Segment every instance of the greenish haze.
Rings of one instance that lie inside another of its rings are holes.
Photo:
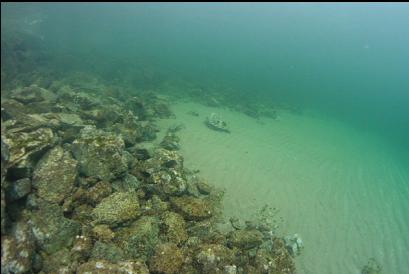
[[[395,4],[284,4],[205,4],[129,4],[2,4],[2,40],[6,37],[8,31],[18,30],[37,37],[57,70],[84,70],[98,73],[108,79],[120,79],[145,66],[153,67],[157,80],[146,85],[153,86],[166,79],[181,78],[194,83],[206,90],[224,87],[232,88],[244,100],[271,100],[318,108],[328,113],[350,121],[359,126],[385,133],[395,141],[408,147],[409,131],[409,81],[408,77],[409,61],[409,5],[405,3]]]

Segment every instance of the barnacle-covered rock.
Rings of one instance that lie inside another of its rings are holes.
[[[21,88],[19,88],[11,92],[11,96],[10,97],[25,104],[36,102],[44,101],[46,100],[52,102],[56,100],[56,95],[52,92],[33,84],[33,85],[27,87]]]
[[[121,244],[121,249],[125,251],[126,255],[130,258],[139,258],[145,260],[152,256],[159,241],[159,231],[160,233],[159,221],[156,217],[144,216],[138,220],[133,223],[130,227],[123,229],[117,233],[117,237]]]
[[[31,191],[31,179],[29,178],[22,178],[24,179],[19,179],[13,182],[9,183],[7,188],[6,191],[7,195],[7,199],[11,202],[22,198],[29,194]]]
[[[182,243],[187,240],[188,236],[186,230],[186,225],[185,221],[182,216],[174,212],[167,211],[162,217],[162,228],[165,240],[173,243],[178,244]]]
[[[49,128],[40,128],[34,131],[26,132],[17,132],[15,133],[7,131],[5,140],[3,141],[8,145],[10,153],[10,167],[20,163],[23,167],[30,156],[54,145],[56,141],[53,131]]]
[[[136,218],[140,214],[139,209],[139,204],[138,199],[135,193],[116,192],[109,196],[103,199],[95,208],[92,213],[94,220],[94,224],[106,224],[114,227],[124,222],[130,221]]]
[[[123,249],[111,242],[105,242],[97,241],[94,245],[92,250],[91,253],[90,258],[94,260],[107,260],[114,263],[121,261],[125,259],[125,255]]]
[[[70,246],[74,240],[75,236],[79,234],[80,224],[68,218],[64,217],[62,210],[58,205],[40,202],[38,210],[34,211],[29,222],[30,223],[39,248],[49,254],[56,252],[62,248]]]
[[[88,188],[80,188],[74,193],[73,198],[75,200],[79,202],[80,203],[86,203],[91,205],[94,206],[101,202],[104,198],[108,196],[112,193],[112,189],[111,184],[105,181],[100,181],[93,186]]]
[[[93,127],[88,126],[81,130],[81,134],[79,138],[74,141],[72,145],[72,150],[74,157],[78,160],[80,173],[86,176],[94,176],[100,178],[100,179],[109,181],[118,177],[121,177],[125,175],[127,170],[127,163],[125,157],[123,156],[124,142],[120,137],[100,130],[97,130]]]
[[[180,197],[173,197],[170,199],[171,203],[176,210],[178,212],[186,219],[196,221],[206,219],[212,217],[213,213],[213,206],[211,202],[205,199],[196,198],[187,196]]]
[[[231,265],[234,261],[234,252],[228,248],[222,245],[216,244],[206,244],[201,246],[200,250],[197,253],[195,257],[196,262],[200,265],[200,273],[223,273],[224,267]]]
[[[118,274],[127,274],[131,273],[140,274],[149,274],[149,271],[147,267],[144,262],[138,261],[123,261],[116,263],[112,263],[105,260],[92,260],[83,264],[78,267],[76,273],[81,274],[95,273],[104,274],[109,274],[113,273]]]
[[[37,195],[41,198],[49,202],[56,203],[62,202],[71,192],[74,186],[77,176],[77,161],[71,157],[70,152],[66,151],[60,146],[57,146],[51,150],[40,160],[35,169],[33,175],[33,187],[37,189]]]
[[[32,270],[32,261],[34,250],[34,239],[30,228],[28,224],[23,221],[14,224],[11,230],[10,235],[6,235],[1,237],[1,273],[26,273]]]
[[[243,249],[250,249],[258,246],[262,244],[263,240],[263,234],[259,231],[254,229],[250,230],[245,229],[243,230],[237,230],[232,232],[229,236],[229,242],[231,246],[237,247]]]
[[[171,274],[179,273],[184,261],[184,257],[182,251],[173,243],[166,243],[160,245],[156,248],[155,253],[149,260],[149,270],[154,273],[158,273]]]

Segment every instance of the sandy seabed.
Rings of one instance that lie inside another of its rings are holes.
[[[279,230],[287,234],[299,233],[304,241],[305,248],[300,256],[296,258],[298,273],[315,274],[336,274],[357,273],[372,256],[382,265],[383,273],[395,274],[407,273],[409,266],[409,170],[385,141],[369,133],[358,130],[342,123],[315,115],[300,115],[280,110],[278,120],[267,119],[255,120],[243,114],[225,109],[207,107],[196,103],[184,102],[171,106],[177,118],[159,121],[161,127],[182,123],[186,127],[178,133],[181,139],[182,153],[185,158],[185,165],[192,169],[200,169],[200,175],[213,184],[226,189],[224,207],[226,216],[249,218],[265,204],[277,207],[285,221]],[[219,112],[229,125],[231,133],[212,131],[203,122],[211,112]],[[192,116],[188,111],[196,111],[200,116]]]

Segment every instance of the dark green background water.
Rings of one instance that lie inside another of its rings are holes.
[[[168,79],[184,79],[204,88],[230,87],[245,100],[271,100],[290,103],[321,110],[327,115],[334,115],[366,130],[374,130],[388,137],[402,150],[409,150],[409,7],[408,3],[390,4],[238,4],[141,4],[124,3],[120,4],[1,4],[2,40],[15,30],[33,36],[44,54],[37,64],[51,66],[60,71],[79,70],[95,72],[107,79],[118,80],[132,78],[133,72],[149,66],[154,72],[157,84]],[[141,84],[135,78],[135,85]],[[150,88],[156,84],[148,83]]]

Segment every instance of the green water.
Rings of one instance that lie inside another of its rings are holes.
[[[381,245],[386,249],[371,253],[369,248],[353,248],[356,260],[350,258],[339,265],[339,273],[355,273],[353,267],[343,272],[342,268],[349,264],[362,265],[361,251],[366,256],[378,256],[392,273],[405,273],[409,267],[404,259],[408,254],[409,222],[406,214],[409,178],[409,7],[407,3],[386,4],[382,3],[370,4],[205,4],[5,4],[1,4],[2,74],[2,89],[13,88],[13,77],[37,69],[46,69],[55,77],[72,72],[85,72],[97,75],[106,82],[131,89],[161,91],[171,86],[170,96],[180,97],[189,88],[200,88],[204,94],[221,94],[239,104],[287,104],[298,108],[326,124],[303,118],[285,120],[286,115],[281,117],[278,136],[273,128],[259,128],[249,120],[248,127],[242,124],[244,135],[236,143],[243,143],[254,151],[248,160],[252,169],[249,174],[259,167],[262,179],[270,180],[272,176],[259,159],[269,159],[265,152],[270,151],[275,164],[283,167],[274,169],[282,180],[293,182],[321,181],[316,186],[319,191],[325,177],[333,186],[348,181],[344,188],[328,188],[320,194],[326,206],[331,206],[331,196],[338,197],[335,191],[344,191],[349,198],[333,207],[357,207],[358,213],[366,192],[371,199],[379,199],[385,210],[379,210],[380,205],[375,202],[363,202],[362,216],[353,210],[341,211],[352,216],[342,216],[346,221],[340,226],[330,225],[316,230],[340,229],[348,230],[348,224],[370,214],[372,208],[387,215],[374,218],[383,221],[373,225],[374,235],[393,235],[391,242],[396,245]],[[3,48],[3,42],[18,34],[26,38],[35,53],[25,61],[26,65],[9,71],[8,54],[19,49]],[[215,166],[205,164],[208,158],[192,157],[196,153],[203,153],[217,147],[207,143],[204,149],[195,149],[187,140],[185,154],[190,165],[201,161],[210,177]],[[323,242],[316,242],[309,247],[317,248],[317,252],[337,253]],[[305,273],[318,273],[309,263],[303,262]],[[293,203],[297,208],[313,204],[308,198],[305,203]],[[232,124],[242,120],[226,113]],[[346,241],[347,233],[337,235],[337,241]],[[281,147],[276,151],[263,149],[276,144]],[[287,215],[296,218],[291,209],[289,205],[285,210]],[[232,160],[237,147],[231,146],[232,155],[225,156]],[[336,267],[325,266],[321,269],[335,272]],[[362,196],[355,196],[354,181]],[[246,191],[260,188],[249,183]],[[350,238],[359,242],[358,233]],[[364,238],[375,242],[377,236]],[[309,235],[310,242],[320,239]],[[302,226],[301,222],[295,220],[292,229],[298,224]],[[224,144],[223,140],[215,139],[213,144],[220,142]],[[285,172],[299,174],[288,177]],[[258,142],[252,143],[253,134]],[[222,180],[215,175],[214,181]]]

